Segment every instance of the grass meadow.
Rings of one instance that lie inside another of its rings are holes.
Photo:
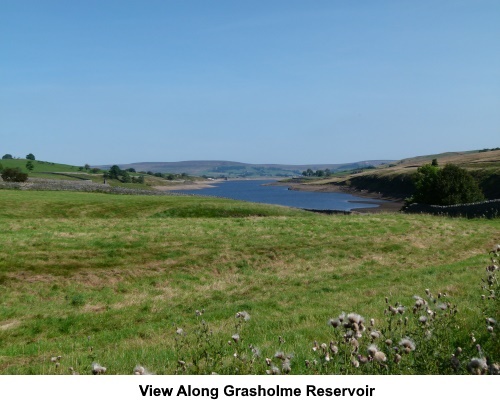
[[[106,368],[106,374],[127,374],[149,372],[157,374],[328,374],[413,374],[484,373],[500,360],[498,333],[499,309],[497,300],[491,297],[499,289],[494,273],[485,271],[495,255],[487,253],[500,241],[500,220],[448,218],[421,215],[385,214],[326,216],[289,208],[194,196],[131,196],[84,193],[0,190],[0,374],[88,374],[101,372],[96,363]]]

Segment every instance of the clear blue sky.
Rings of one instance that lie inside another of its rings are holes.
[[[407,0],[382,1],[368,0],[289,1],[189,0],[0,0],[0,154],[10,153],[22,157],[33,152],[38,159],[73,164],[116,164],[146,161],[229,160],[253,163],[339,163],[373,159],[398,159],[422,154],[500,147],[500,0]]]

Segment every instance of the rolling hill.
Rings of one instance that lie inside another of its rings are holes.
[[[167,173],[185,173],[195,176],[222,177],[291,177],[299,175],[309,168],[313,170],[328,169],[334,172],[349,170],[372,166],[378,166],[382,164],[388,164],[392,162],[391,160],[373,160],[341,164],[322,164],[300,165],[272,164],[255,164],[227,161],[215,161],[208,160],[204,161],[155,162],[141,162],[125,164],[118,164],[119,167],[125,169],[133,167],[136,171]],[[110,165],[97,166],[104,169],[109,169]]]
[[[431,163],[436,158],[440,166],[450,163],[467,169],[477,181],[488,199],[495,199],[500,198],[500,149],[491,149],[491,150],[455,152],[450,152],[432,155],[407,158],[381,166],[371,170],[366,170],[360,173],[345,173],[325,179],[307,182],[306,186],[326,186],[345,187],[379,193],[386,197],[399,198],[405,198],[411,196],[414,191],[412,176],[420,166]]]

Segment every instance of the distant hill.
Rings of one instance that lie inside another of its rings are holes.
[[[500,198],[500,148],[458,152],[452,152],[407,158],[380,166],[375,169],[356,173],[345,174],[326,179],[308,182],[312,185],[325,185],[330,184],[338,186],[346,186],[360,190],[380,193],[387,197],[405,198],[411,196],[415,192],[412,176],[420,166],[431,163],[433,159],[437,159],[439,166],[443,166],[448,163],[457,165],[469,171],[479,184],[488,200]]]
[[[141,162],[117,165],[123,169],[133,168],[137,171],[167,173],[185,173],[195,176],[220,177],[291,177],[299,175],[307,169],[316,170],[328,169],[333,172],[336,172],[386,164],[394,162],[390,160],[371,160],[358,162],[341,164],[321,164],[299,165],[267,164],[255,164],[227,161],[191,161],[169,162]],[[97,166],[103,169],[109,169],[112,165]]]

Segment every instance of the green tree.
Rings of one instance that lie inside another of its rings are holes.
[[[438,162],[437,159],[433,159],[431,165],[434,166],[438,166]]]
[[[7,154],[3,155],[2,159],[13,159],[13,156],[10,154]]]
[[[112,179],[118,179],[122,172],[122,170],[117,165],[113,165],[110,169],[108,175],[109,178]]]
[[[409,199],[408,203],[421,203],[435,205],[450,205],[476,202],[484,200],[484,196],[476,181],[468,171],[453,164],[448,164],[443,168],[431,164],[427,164],[419,168],[414,178],[414,182],[416,190],[415,194]]]
[[[132,181],[131,177],[128,171],[124,170],[121,174],[121,181],[124,183],[131,183]]]
[[[7,168],[2,171],[2,172],[1,176],[4,181],[9,182],[24,182],[28,179],[28,175],[27,174],[22,172],[19,168]]]
[[[26,164],[26,167],[29,172],[32,172],[34,169],[34,165],[32,161],[33,160],[28,160]]]
[[[437,188],[437,181],[439,174],[440,169],[436,166],[431,165],[427,164],[417,169],[417,172],[414,177],[414,182],[416,190],[414,195],[411,200],[411,202],[415,202],[427,204],[438,204],[435,200],[438,193]]]
[[[35,155],[31,153],[27,155],[26,154],[26,159],[31,160],[35,160]]]
[[[452,164],[446,164],[442,170],[440,170],[437,182],[438,198],[440,205],[449,205],[469,203],[482,201],[485,199],[484,195],[476,181],[467,170]]]

